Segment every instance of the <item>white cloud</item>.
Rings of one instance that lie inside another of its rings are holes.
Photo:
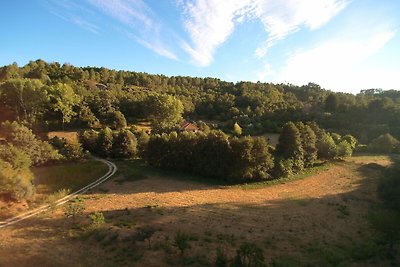
[[[377,67],[365,65],[369,57],[379,52],[395,35],[395,31],[389,30],[380,32],[375,32],[360,39],[344,38],[326,41],[319,44],[312,48],[294,53],[288,60],[286,64],[274,78],[274,82],[287,82],[300,85],[310,82],[315,82],[328,89],[347,91],[369,88],[376,86],[381,87],[383,78],[377,74],[386,76],[395,73],[390,71],[385,74]],[[396,77],[392,75],[392,80]],[[377,84],[379,80],[381,85]]]
[[[268,36],[263,44],[260,45],[256,52],[257,57],[263,57],[271,46],[277,41],[296,31],[305,26],[312,30],[319,28],[327,22],[341,10],[346,6],[349,0],[282,0],[278,1],[270,0],[232,0],[228,1],[212,0],[179,0],[179,5],[182,6],[184,11],[183,22],[184,27],[190,36],[191,44],[184,42],[182,47],[192,58],[195,63],[201,66],[208,66],[213,60],[215,50],[228,39],[233,32],[236,25],[247,20],[256,19],[261,21]]]
[[[348,0],[299,0],[271,1],[266,1],[259,1],[255,14],[262,22],[268,34],[268,39],[256,50],[256,54],[258,57],[262,57],[266,54],[268,49],[276,43],[279,40],[283,39],[290,34],[296,32],[302,27],[307,26],[310,30],[314,30],[324,25],[348,4]]]
[[[189,34],[193,45],[183,42],[182,47],[186,52],[190,54],[195,63],[201,66],[207,66],[212,62],[215,50],[230,36],[234,29],[235,22],[241,19],[245,13],[246,8],[251,1],[245,0],[232,0],[228,1],[212,0],[197,0],[199,1],[182,3],[180,4],[184,6],[184,27]]]

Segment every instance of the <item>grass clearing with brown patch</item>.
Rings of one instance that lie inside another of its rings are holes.
[[[123,162],[125,170],[104,184],[94,193],[85,196],[85,215],[80,220],[78,226],[73,226],[70,220],[63,217],[61,209],[53,214],[38,218],[1,230],[0,245],[0,265],[32,266],[32,263],[50,266],[75,266],[78,261],[84,266],[214,266],[218,247],[223,250],[228,259],[232,258],[241,244],[245,242],[254,243],[262,249],[267,263],[277,266],[385,266],[389,264],[387,260],[381,257],[366,218],[371,210],[376,209],[379,202],[376,191],[381,171],[366,165],[372,162],[386,167],[391,162],[389,157],[362,156],[338,163],[305,178],[275,185],[244,189],[236,186],[221,186],[180,178],[176,179],[157,171],[152,171],[133,163],[130,167],[138,169],[129,172],[129,162]],[[88,215],[97,211],[103,212],[106,224],[97,229],[90,229]],[[186,234],[189,247],[182,254],[177,247],[175,241],[178,230]],[[147,176],[140,179],[124,177],[139,174]],[[124,178],[124,182],[115,182]]]

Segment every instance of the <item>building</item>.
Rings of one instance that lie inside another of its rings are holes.
[[[194,132],[198,132],[199,130],[199,128],[195,125],[194,124],[189,122],[185,120],[185,121],[182,122],[179,129],[181,131]]]

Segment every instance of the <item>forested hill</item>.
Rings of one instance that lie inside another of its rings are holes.
[[[148,96],[157,93],[172,95],[182,102],[184,109],[184,117],[197,121],[202,120],[218,123],[221,128],[231,129],[236,122],[243,128],[243,134],[257,135],[267,132],[279,132],[283,124],[288,121],[315,121],[323,127],[344,134],[351,133],[364,143],[382,134],[389,133],[400,139],[400,91],[393,90],[385,91],[375,89],[363,90],[358,94],[336,93],[322,89],[319,85],[312,83],[301,86],[282,84],[242,82],[232,83],[213,78],[173,77],[136,72],[110,70],[105,68],[85,67],[75,67],[69,64],[61,64],[56,62],[48,63],[42,60],[35,60],[22,67],[12,64],[0,68],[0,121],[11,120],[23,120],[34,128],[47,129],[78,128],[110,126],[126,120],[128,124],[141,120],[146,120],[147,108],[146,100]]]

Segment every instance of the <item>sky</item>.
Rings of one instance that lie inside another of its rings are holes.
[[[400,0],[157,0],[0,0],[0,66],[17,62],[21,67],[31,60],[42,59],[49,62],[69,63],[78,66],[93,66],[175,76],[214,77],[233,82],[242,81],[285,83],[301,85],[313,82],[328,90],[356,93],[363,89],[378,88],[400,90]]]

